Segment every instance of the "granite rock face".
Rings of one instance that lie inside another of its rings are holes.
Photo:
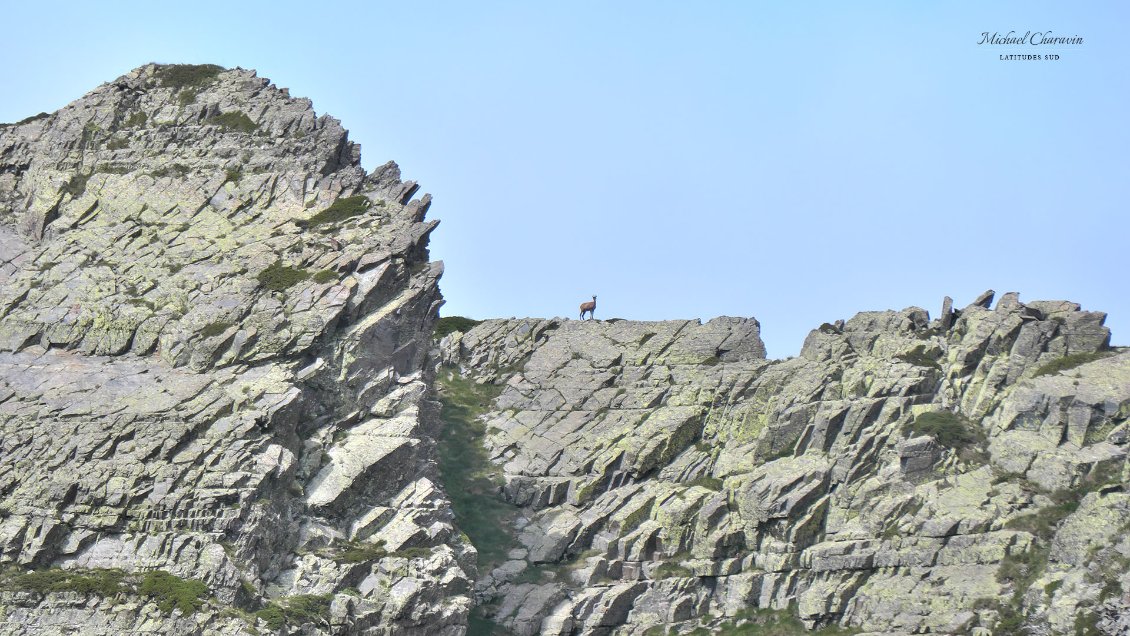
[[[429,200],[390,163],[368,174],[341,124],[248,70],[149,64],[98,88],[59,111],[0,126],[0,634],[257,634],[462,635],[488,621],[512,634],[620,634],[721,632],[772,616],[873,634],[1122,634],[1130,623],[1130,493],[1126,493],[1130,352],[1111,348],[1103,315],[1063,301],[1021,302],[1018,294],[987,292],[959,311],[948,297],[935,321],[922,308],[862,313],[812,330],[798,358],[767,361],[757,321],[492,320],[433,342],[442,264],[429,261]],[[479,551],[465,532],[484,536],[454,509],[488,497],[505,530]],[[474,485],[452,479],[442,452],[455,439],[483,445],[485,466],[462,466]],[[452,436],[452,411],[478,416],[474,435]],[[456,378],[474,404],[457,404]]]
[[[203,66],[145,66],[100,87],[58,112],[0,128],[0,562],[4,567],[0,612],[3,634],[241,633],[462,634],[470,605],[473,550],[453,527],[450,507],[432,467],[428,354],[442,265],[428,262],[428,203],[391,163],[368,175],[341,124],[247,70]],[[207,586],[195,609],[172,609],[142,577],[160,571]],[[125,571],[117,586],[95,592],[72,581],[36,586],[26,572],[106,573]]]
[[[944,633],[1074,633],[1077,628],[1115,634],[1129,621],[1126,467],[1126,421],[1130,413],[1130,352],[1110,350],[1104,315],[1067,302],[1022,302],[1006,293],[993,309],[989,291],[971,305],[932,321],[924,309],[862,313],[812,331],[798,358],[766,361],[756,321],[660,322],[537,320],[491,320],[443,339],[441,357],[453,371],[503,388],[484,418],[486,447],[506,482],[498,495],[523,509],[513,529],[522,560],[480,577],[476,591],[495,622],[518,634],[636,634],[738,626],[754,607],[793,613],[810,628],[838,625],[874,634]]]

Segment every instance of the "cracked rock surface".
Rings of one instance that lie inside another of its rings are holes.
[[[1110,349],[1103,315],[1067,302],[1020,302],[1016,294],[1005,294],[993,308],[991,292],[977,302],[933,320],[921,308],[867,313],[813,330],[796,359],[766,361],[756,320],[717,319],[707,323],[491,319],[442,341],[442,360],[469,378],[503,387],[483,419],[486,448],[505,481],[498,495],[523,509],[513,531],[523,559],[484,575],[476,587],[491,620],[516,634],[633,634],[724,630],[748,620],[750,608],[771,608],[796,616],[811,629],[837,625],[872,634],[990,634],[1024,626],[1034,634],[1061,634],[1088,627],[1114,635],[1128,622],[1130,544],[1126,539],[1126,421],[1130,411],[1130,352]]]
[[[148,64],[106,84],[58,111],[0,127],[0,634],[257,634],[462,635],[470,628],[515,634],[641,634],[721,632],[772,619],[872,634],[1125,634],[1130,621],[1130,505],[1126,467],[1130,402],[1130,351],[1111,347],[1104,315],[1065,301],[1033,301],[987,292],[960,311],[948,297],[934,320],[924,309],[866,312],[812,330],[798,358],[767,360],[756,319],[723,317],[707,321],[489,320],[434,343],[442,263],[429,261],[429,199],[390,162],[369,174],[340,123],[246,69]],[[453,510],[487,496],[505,535],[472,545],[484,530]],[[439,467],[452,440],[469,443],[460,483]],[[447,413],[467,413],[482,430],[457,431]]]
[[[453,527],[450,507],[431,466],[432,432],[427,426],[428,351],[442,265],[428,262],[427,238],[437,222],[423,220],[430,201],[390,163],[368,175],[360,166],[360,150],[339,123],[246,69],[147,65],[100,87],[55,113],[0,128],[0,565],[0,631],[6,634],[239,633],[462,634],[469,609],[473,550]],[[207,586],[195,605],[174,609],[142,577],[161,571]],[[121,583],[93,592],[72,580],[36,587],[27,572],[114,576],[120,570]]]

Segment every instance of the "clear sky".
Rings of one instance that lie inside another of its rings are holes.
[[[796,354],[810,328],[865,310],[922,306],[936,315],[947,293],[962,307],[985,289],[1020,292],[1022,300],[1069,299],[1108,313],[1115,344],[1130,344],[1130,284],[1126,262],[1130,192],[1130,4],[1122,2],[627,2],[195,2],[2,2],[6,36],[0,40],[0,122],[55,109],[146,61],[209,63],[252,68],[343,121],[370,169],[392,158],[435,199],[429,216],[443,220],[432,240],[432,257],[446,261],[444,316],[576,316],[578,303],[598,294],[597,318],[665,319],[733,315],[758,317],[771,358]],[[983,31],[1082,36],[1082,46],[978,46]],[[1002,61],[1001,54],[1060,54],[1059,61]]]

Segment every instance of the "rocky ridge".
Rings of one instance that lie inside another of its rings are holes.
[[[451,512],[431,462],[428,352],[432,322],[442,301],[436,284],[443,265],[428,262],[427,238],[437,222],[423,220],[430,201],[390,163],[368,175],[360,166],[360,150],[339,123],[250,71],[209,66],[147,65],[108,83],[55,113],[0,127],[0,564],[5,565],[0,603],[3,633],[188,634],[287,633],[462,633],[469,607],[474,551],[451,525]]]
[[[488,453],[503,479],[499,495],[522,510],[512,523],[517,549],[478,581],[476,591],[497,624],[516,634],[624,634],[685,633],[704,627],[719,634],[751,621],[751,607],[797,616],[810,628],[848,628],[871,634],[1008,634],[1123,633],[1130,613],[1126,423],[1130,410],[1130,352],[1110,349],[1104,315],[1065,301],[1021,303],[1017,294],[1005,294],[993,308],[991,291],[957,312],[949,298],[935,321],[922,308],[866,313],[813,330],[796,359],[766,361],[756,320],[660,321],[490,320],[442,341],[442,358],[453,372],[502,389],[482,418]]]
[[[391,162],[368,174],[341,124],[248,70],[201,65],[147,65],[104,85],[59,111],[0,127],[0,634],[467,634],[639,634],[749,631],[761,621],[870,634],[1122,634],[1130,624],[1126,425],[1130,410],[1130,351],[1110,348],[1103,315],[1063,301],[1021,302],[1017,294],[984,295],[957,312],[948,298],[934,320],[922,309],[863,313],[813,330],[798,358],[767,361],[756,319],[660,322],[493,319],[433,343],[442,264],[429,262],[429,200]],[[444,449],[465,442],[486,452],[482,465],[455,467]],[[484,532],[466,506],[500,512]]]

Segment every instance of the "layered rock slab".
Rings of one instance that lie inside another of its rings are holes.
[[[924,309],[865,313],[812,331],[797,359],[767,361],[753,320],[643,323],[630,321],[490,320],[443,340],[441,357],[469,377],[504,386],[484,420],[487,448],[506,479],[499,495],[525,509],[515,533],[528,567],[502,567],[479,581],[480,597],[500,624],[518,633],[640,634],[659,625],[685,630],[732,626],[755,607],[793,611],[811,627],[838,624],[873,633],[966,633],[1019,620],[1033,629],[1062,633],[1069,619],[1115,625],[1127,610],[1110,591],[1122,584],[1109,565],[1119,549],[1088,558],[1068,555],[1060,536],[1097,518],[1094,542],[1118,532],[1126,456],[1125,426],[1130,409],[1130,354],[1110,348],[1103,315],[1066,302],[1022,302],[1007,293],[994,308],[986,297],[932,322]],[[1046,364],[1075,359],[1078,366],[1059,373]],[[1080,585],[1058,584],[1068,568]],[[1083,503],[1077,511],[1058,503],[1073,498]],[[921,429],[919,424],[942,421],[942,429]]]

